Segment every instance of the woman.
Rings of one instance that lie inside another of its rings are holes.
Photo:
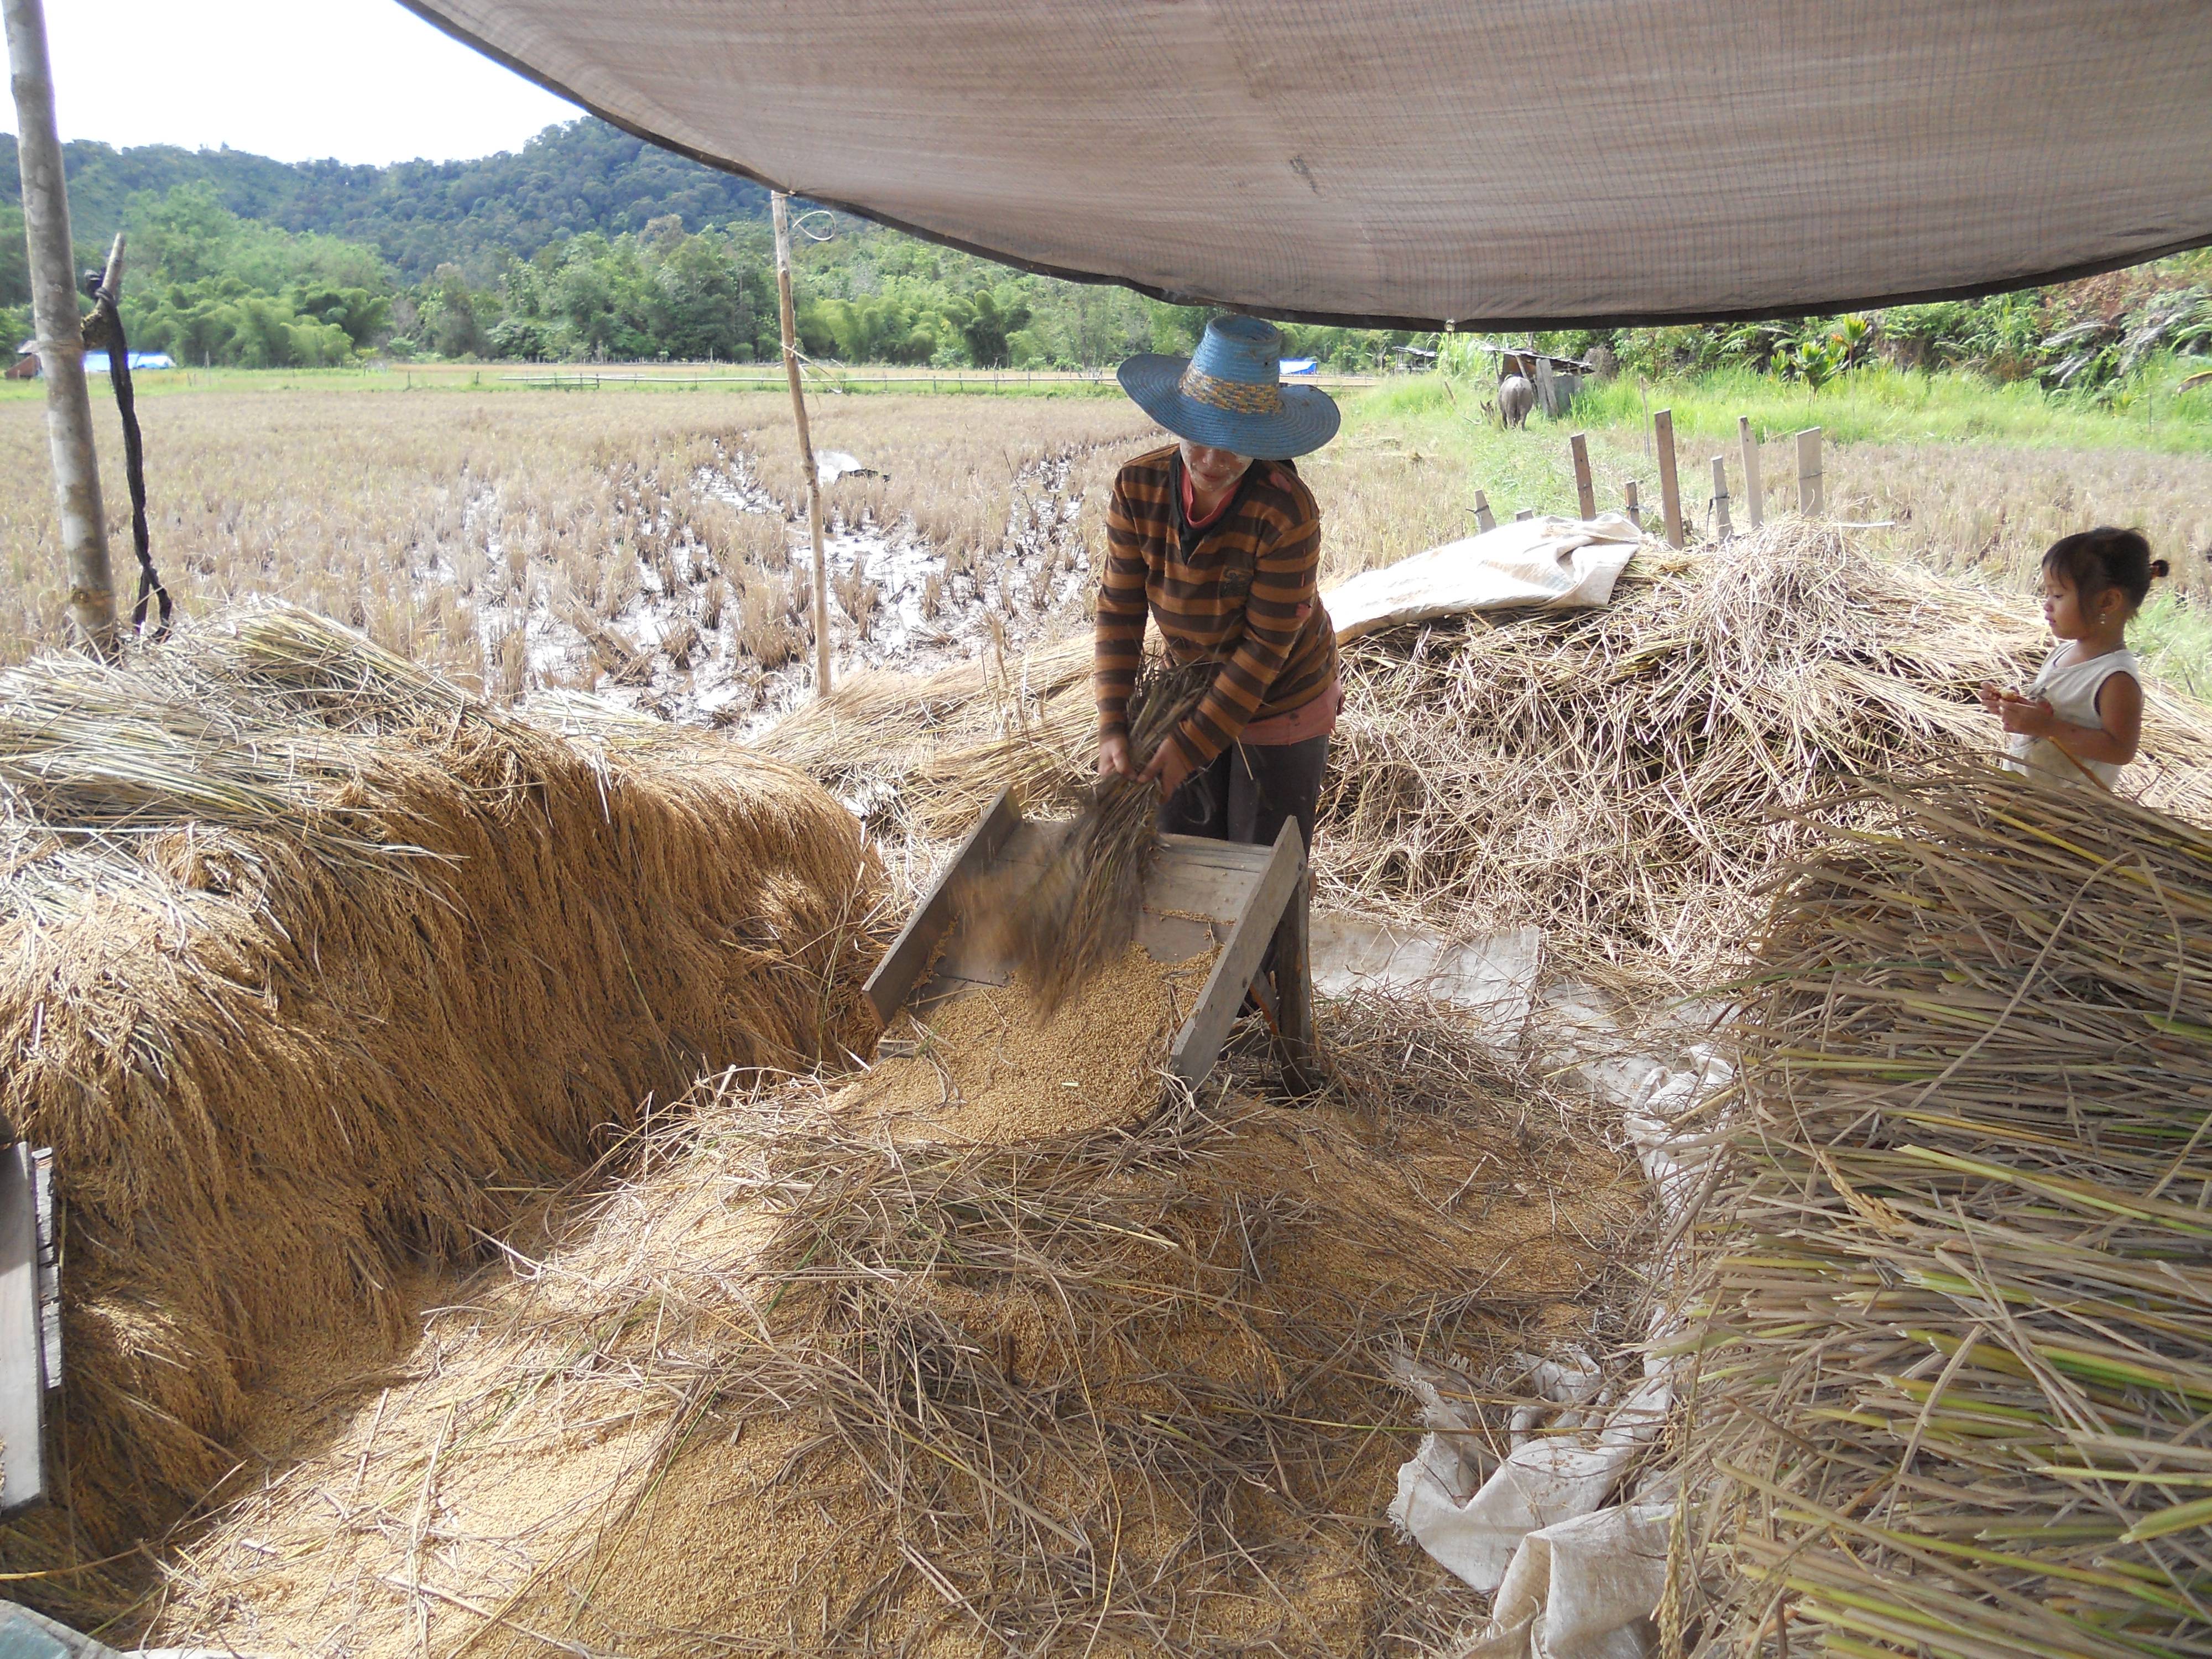
[[[1315,501],[1289,462],[1333,438],[1340,416],[1319,389],[1279,386],[1279,331],[1257,319],[1230,316],[1210,324],[1192,359],[1142,355],[1121,365],[1122,388],[1180,442],[1134,459],[1121,470],[1113,491],[1097,616],[1095,683],[1100,724],[1099,769],[1158,786],[1163,830],[1268,845],[1291,818],[1310,849],[1326,752],[1340,702],[1334,630],[1317,595],[1320,525]],[[1218,664],[1204,697],[1139,774],[1130,756],[1126,708],[1139,667],[1146,615],[1158,623],[1171,660]]]

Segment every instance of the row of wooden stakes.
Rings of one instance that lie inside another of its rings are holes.
[[[1661,487],[1662,532],[1672,547],[1683,548],[1686,538],[1671,409],[1653,414],[1653,438]],[[1800,513],[1808,518],[1824,512],[1820,427],[1810,427],[1795,434]],[[1739,416],[1739,442],[1749,528],[1758,528],[1765,521],[1765,501],[1759,443],[1747,416]],[[1585,433],[1571,435],[1570,447],[1580,517],[1586,520],[1596,516],[1597,504]],[[1725,455],[1711,457],[1712,495],[1711,503],[1716,540],[1724,540],[1734,533]],[[1631,478],[1623,486],[1625,514],[1641,530],[1644,524],[1638,483]],[[1479,531],[1494,529],[1497,521],[1485,492],[1478,489],[1474,500]],[[1535,517],[1534,508],[1516,511],[1516,521]]]

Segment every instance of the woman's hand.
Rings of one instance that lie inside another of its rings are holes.
[[[1131,762],[1128,738],[1126,733],[1118,732],[1102,736],[1096,769],[1100,778],[1118,777],[1134,781],[1138,775]]]
[[[2046,738],[2051,737],[2058,723],[2052,706],[2049,702],[2039,699],[2027,699],[2005,693],[1996,710],[2004,729],[2008,732]]]
[[[1977,688],[1977,695],[1984,708],[1993,715],[2001,714],[2002,702],[2006,694],[1992,682],[1984,681]]]
[[[1139,782],[1156,784],[1164,800],[1171,797],[1191,774],[1192,769],[1183,756],[1180,745],[1170,738],[1162,742],[1152,760],[1139,776]]]

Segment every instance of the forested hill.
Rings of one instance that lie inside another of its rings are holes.
[[[548,127],[520,150],[461,162],[408,161],[379,168],[326,161],[287,163],[237,150],[190,150],[165,144],[119,149],[91,141],[65,146],[74,231],[82,242],[105,242],[121,226],[126,207],[139,191],[163,195],[176,185],[206,180],[229,212],[291,230],[321,233],[375,246],[404,280],[422,281],[448,261],[485,280],[509,252],[524,258],[566,236],[597,230],[611,237],[642,229],[653,219],[673,213],[690,228],[765,216],[768,193],[762,186],[651,147],[595,118]],[[21,204],[14,137],[0,133],[0,206]]]

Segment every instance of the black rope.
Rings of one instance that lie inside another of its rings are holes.
[[[173,617],[173,601],[151,559],[142,437],[135,410],[135,393],[130,369],[128,346],[115,295],[106,290],[100,273],[87,273],[95,305],[83,328],[88,347],[105,346],[109,358],[109,376],[118,405],[123,432],[126,481],[131,501],[133,543],[139,567],[138,591],[132,617],[133,629],[144,630],[150,600],[158,600],[158,617],[147,639],[160,640],[168,629]]]

